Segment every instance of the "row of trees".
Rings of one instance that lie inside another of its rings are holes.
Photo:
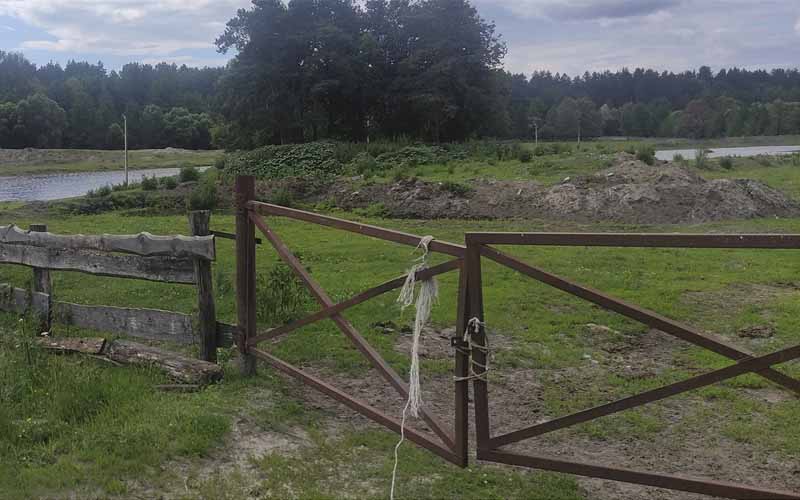
[[[122,125],[122,114],[127,115],[129,123],[129,142],[132,147],[156,148],[165,146],[211,148],[212,115],[216,83],[224,70],[220,68],[197,69],[163,63],[155,66],[133,63],[125,65],[121,70],[108,72],[101,63],[69,62],[65,67],[52,63],[38,67],[19,54],[0,51],[0,147],[42,147],[97,148],[115,147],[119,145],[115,140]]]
[[[734,68],[713,73],[709,67],[678,73],[640,69],[586,74],[575,78],[557,73],[512,74],[500,68],[507,49],[492,24],[483,20],[468,0],[258,0],[231,19],[216,43],[220,52],[236,52],[228,67],[198,69],[166,64],[151,65],[132,63],[109,73],[101,63],[70,62],[64,67],[54,63],[38,67],[19,54],[0,52],[0,147],[43,147],[98,148],[116,146],[124,113],[128,118],[131,147],[249,148],[269,143],[303,142],[328,138],[355,141],[403,136],[430,141],[455,141],[479,137],[530,138],[538,131],[541,137],[564,138],[604,135],[705,137],[799,133],[800,70],[752,71]]]
[[[361,6],[350,0],[262,0],[249,10],[240,10],[216,43],[222,52],[233,49],[238,53],[220,81],[220,111],[227,119],[227,142],[246,147],[267,142],[297,142],[329,137],[353,140],[402,135],[429,140],[460,140],[472,137],[529,138],[540,131],[542,137],[557,138],[606,135],[713,137],[724,136],[798,133],[795,116],[800,96],[800,70],[747,70],[735,68],[714,73],[709,67],[678,73],[640,69],[587,73],[576,78],[544,71],[526,77],[499,69],[506,50],[493,25],[484,21],[467,0],[368,0]]]
[[[706,97],[690,101],[684,109],[673,111],[668,101],[660,98],[648,103],[626,103],[618,108],[604,104],[598,109],[593,101],[586,97],[577,98],[565,97],[559,104],[544,112],[535,105],[529,107],[528,124],[533,134],[548,139],[587,138],[601,136],[667,137],[710,138],[730,136],[744,136],[800,134],[800,102],[786,102],[779,99],[768,103],[755,102],[747,104],[728,97]]]

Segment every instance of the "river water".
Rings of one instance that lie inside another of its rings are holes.
[[[0,176],[0,201],[44,201],[83,196],[90,190],[95,190],[104,186],[124,183],[125,176],[123,171],[108,171],[105,172],[59,173],[12,176]],[[174,176],[179,173],[180,168],[159,168],[161,169],[129,170],[129,182],[140,182],[143,177],[161,177]],[[209,167],[201,167],[197,169],[203,171]]]
[[[749,157],[763,155],[782,155],[800,152],[800,146],[760,146],[756,147],[738,147],[709,149],[709,158],[732,157]],[[664,161],[672,161],[674,157],[679,154],[686,159],[691,160],[695,159],[697,149],[680,149],[676,150],[664,150],[656,152],[656,159]]]

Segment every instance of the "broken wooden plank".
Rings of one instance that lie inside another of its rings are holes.
[[[49,300],[49,296],[43,293],[31,292],[27,290],[13,287],[7,284],[0,283],[0,310],[8,312],[16,313],[21,315],[30,312],[45,316],[48,314]]]
[[[80,338],[60,337],[56,338],[47,336],[49,337],[41,337],[37,338],[37,344],[41,347],[47,350],[57,351],[65,353],[79,353],[93,355],[102,355],[106,342],[105,338]]]
[[[54,270],[73,271],[96,275],[174,283],[195,284],[194,265],[192,258],[179,258],[160,256],[151,257],[112,255],[93,253],[84,250],[44,248],[32,246],[0,243],[0,263],[9,263]]]
[[[157,348],[125,340],[114,340],[108,344],[105,350],[105,355],[111,360],[128,365],[154,367],[164,372],[172,379],[183,384],[196,385],[206,385],[221,380],[223,373],[222,368],[216,364],[191,358]]]
[[[163,310],[124,308],[119,307],[82,305],[64,302],[55,302],[54,307],[54,318],[56,322],[102,332],[106,332],[153,340],[163,340],[186,344],[194,343],[195,339],[193,335],[193,321],[190,315]]]
[[[26,231],[14,225],[0,226],[0,243],[29,245],[33,246],[60,249],[87,250],[128,253],[143,256],[197,257],[209,260],[215,260],[215,240],[213,235],[205,236],[158,236],[145,232],[134,235],[84,235],[80,234],[70,235],[62,235],[45,232],[34,232]]]

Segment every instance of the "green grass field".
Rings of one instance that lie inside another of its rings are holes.
[[[0,498],[148,498],[168,492],[171,498],[386,498],[397,436],[374,426],[344,417],[352,413],[340,406],[322,407],[302,395],[300,387],[263,366],[255,379],[241,379],[233,363],[234,351],[220,352],[226,370],[224,382],[195,394],[160,393],[153,388],[164,380],[160,374],[147,370],[113,367],[94,359],[44,354],[30,344],[35,332],[29,320],[0,313],[0,447]],[[720,335],[756,353],[766,353],[800,342],[800,251],[578,248],[506,248],[530,263]],[[725,359],[674,340],[657,355],[665,365],[642,377],[627,377],[612,369],[629,344],[647,338],[646,328],[485,261],[484,286],[487,324],[507,345],[492,362],[498,375],[534,369],[542,385],[542,405],[547,415],[561,415],[729,364]],[[632,411],[579,426],[557,438],[604,446],[616,442],[699,447],[738,447],[751,455],[796,464],[800,454],[800,401],[787,397],[773,398],[774,386],[750,374],[676,399],[673,404]],[[460,470],[409,444],[400,450],[399,498],[459,498],[592,499],[594,493],[574,477],[484,464]],[[413,257],[409,247],[276,218],[273,226],[337,302],[404,273]],[[467,231],[800,232],[800,219],[731,221],[687,226],[640,226],[558,223],[543,221],[404,221],[336,214],[403,231],[461,243]],[[56,299],[80,303],[168,309],[192,313],[196,303],[192,287],[53,272]],[[352,348],[329,320],[302,329],[270,349],[285,360],[351,380],[374,376],[364,358]],[[57,233],[186,233],[184,214],[146,216],[122,212],[70,217],[31,212],[19,204],[0,204],[0,224],[46,223]],[[467,180],[476,176],[534,179],[547,182],[604,168],[607,153],[588,146],[587,151],[553,159],[549,168],[512,161],[485,166],[464,164],[419,167],[420,178]],[[376,322],[410,323],[409,314],[401,315],[392,293],[349,310],[346,316],[400,373],[408,371],[408,357],[394,347],[396,337],[373,327]],[[770,160],[736,160],[730,171],[715,164],[700,172],[707,177],[752,177],[800,197],[800,173],[790,159]],[[218,467],[231,452],[231,440],[253,438],[240,430],[245,420],[252,434],[303,437],[297,447]],[[219,240],[214,272],[219,320],[235,322],[233,241]],[[438,328],[454,325],[457,275],[443,275],[439,302],[431,319]],[[266,245],[256,254],[262,292],[270,284],[263,281],[278,264],[277,255]],[[0,280],[23,288],[31,282],[29,269],[2,265]],[[422,374],[446,380],[451,367],[446,359],[423,359]],[[217,213],[211,228],[233,232],[234,220],[230,214]],[[738,332],[767,325],[773,333],[768,339],[743,338]],[[608,338],[599,339],[586,328],[591,323],[610,329]],[[56,335],[87,334],[64,326],[54,329]],[[800,367],[796,362],[780,369],[800,378]],[[586,373],[570,384],[562,375]],[[501,377],[492,389],[504,390]]]
[[[6,176],[51,173],[66,173],[123,170],[124,166],[124,153],[120,151],[94,150],[0,150],[0,176]],[[217,158],[222,155],[222,151],[194,151],[174,149],[165,149],[161,150],[133,150],[129,152],[129,169],[143,169],[191,166],[212,166]]]
[[[313,435],[319,424],[315,414],[266,368],[256,380],[241,380],[231,366],[223,383],[196,395],[160,394],[151,388],[162,379],[155,373],[109,367],[94,360],[51,356],[33,351],[30,361],[25,347],[33,331],[8,313],[4,317],[0,369],[11,384],[3,386],[1,458],[0,488],[10,499],[67,492],[101,496],[129,494],[132,480],[159,485],[172,475],[158,466],[171,459],[199,460],[220,445],[249,395],[261,391],[277,398],[263,416],[266,425],[300,426]],[[741,285],[796,282],[797,252],[682,250],[573,249],[513,249],[514,254],[549,269],[676,318],[693,318],[693,323],[733,337],[738,329],[768,322],[777,328],[773,340],[747,346],[761,353],[800,340],[800,302],[795,291],[767,303],[748,304],[746,297],[726,310],[715,309],[713,300],[706,304],[683,300],[686,293],[716,295]],[[588,345],[581,326],[596,322],[628,335],[641,335],[643,327],[513,275],[510,271],[485,264],[486,310],[491,328],[517,341],[515,349],[496,360],[496,369],[524,367],[553,370],[582,366]],[[270,456],[258,462],[269,478],[259,485],[276,498],[293,491],[297,497],[335,496],[342,484],[328,474],[340,448],[366,447],[366,452],[346,453],[348,494],[384,496],[394,438],[384,431],[349,428],[333,439],[319,436],[300,454]],[[279,220],[274,225],[337,301],[402,273],[410,260],[409,249],[363,237],[340,237],[335,231]],[[411,446],[404,451],[401,469],[408,497],[447,495],[453,485],[463,486],[463,498],[582,498],[574,479],[548,474],[528,474],[497,467],[477,467],[487,482],[475,491],[466,489],[472,477]],[[732,388],[766,388],[765,382],[747,375],[699,396],[705,404],[722,412],[735,407],[761,419],[776,418],[769,440],[754,423],[724,417],[723,430],[742,442],[792,456],[800,452],[800,441],[792,423],[800,408],[794,400],[763,409]],[[164,308],[191,312],[195,301],[191,288],[56,272],[54,287],[59,300],[111,305]],[[367,375],[367,364],[329,323],[319,323],[288,339],[274,350],[290,362],[310,363],[353,376]],[[184,231],[183,216],[121,217],[112,213],[99,216],[47,220],[53,232],[132,232],[147,230],[161,235]],[[467,230],[517,231],[554,230],[551,224],[532,222],[431,222],[368,220],[372,223],[459,242]],[[357,307],[348,317],[399,371],[407,368],[407,359],[392,349],[392,339],[370,327],[377,319],[402,321],[390,295]],[[566,401],[554,396],[548,404],[557,413],[642,389],[643,384],[608,375]],[[657,231],[800,231],[800,220],[728,223],[677,228],[591,226],[557,229]],[[659,417],[638,418],[611,418],[607,424],[590,424],[582,432],[604,439],[635,435],[645,438],[664,426]],[[696,349],[675,351],[676,368],[647,381],[648,388],[702,369],[724,366],[726,361]],[[215,275],[227,291],[217,299],[221,319],[233,320],[233,295],[228,285],[233,276],[232,242],[222,240]],[[443,277],[441,302],[434,310],[433,322],[443,326],[453,324],[456,276]],[[28,270],[3,266],[0,280],[25,287],[30,277]],[[257,265],[262,276],[277,262],[273,251],[260,247]],[[216,215],[212,227],[231,230],[234,222],[230,216]],[[431,484],[412,480],[424,472],[438,478]],[[423,371],[445,370],[437,361],[423,365]],[[234,476],[214,479],[229,485],[218,488],[234,487]],[[795,365],[788,372],[800,376]]]

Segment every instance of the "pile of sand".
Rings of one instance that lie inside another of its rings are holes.
[[[468,219],[534,218],[580,221],[606,221],[648,224],[701,222],[762,217],[790,217],[800,215],[800,205],[779,191],[757,181],[745,179],[706,180],[692,171],[663,163],[651,167],[626,155],[620,155],[612,167],[595,175],[564,179],[562,183],[549,187],[533,181],[474,181],[469,192],[460,192],[445,185],[413,179],[387,184],[375,184],[356,190],[348,183],[337,183],[324,195],[343,208],[361,208],[378,203],[382,204],[390,217],[432,219],[447,218]]]

